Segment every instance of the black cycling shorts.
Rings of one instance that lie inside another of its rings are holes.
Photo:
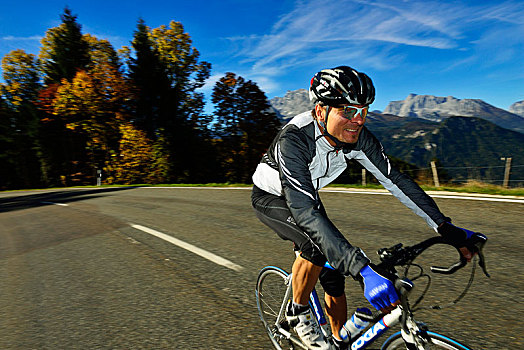
[[[325,266],[326,258],[305,232],[297,226],[286,203],[285,198],[268,193],[253,185],[252,198],[252,204],[255,210],[256,216],[265,224],[275,231],[280,238],[294,242],[294,249],[300,252],[301,257],[318,266]],[[327,294],[334,297],[341,296],[344,292],[345,284],[345,279],[343,275],[337,271],[323,268],[319,278],[321,284]],[[326,216],[324,207],[321,205],[320,211]]]

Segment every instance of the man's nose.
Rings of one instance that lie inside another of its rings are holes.
[[[364,123],[365,119],[365,118],[362,117],[361,113],[357,113],[352,119],[351,121],[355,123],[358,123],[360,125]]]

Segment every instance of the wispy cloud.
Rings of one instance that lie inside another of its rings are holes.
[[[13,41],[17,42],[26,41],[39,41],[43,38],[42,36],[34,35],[32,36],[26,37],[22,37],[8,36],[0,37],[0,40],[8,41],[13,42]]]
[[[352,0],[339,0],[311,1],[297,1],[294,9],[280,18],[266,35],[231,38],[237,45],[241,44],[242,49],[238,53],[238,59],[251,66],[252,72],[262,76],[276,76],[283,70],[293,66],[316,64],[321,67],[337,57],[337,62],[358,60],[360,65],[379,70],[395,69],[408,58],[402,47],[440,50],[461,53],[460,61],[467,62],[475,61],[466,55],[494,55],[492,47],[497,47],[496,60],[512,59],[515,55],[515,48],[521,47],[524,36],[524,5],[513,1],[508,1],[493,5],[470,5],[459,2],[447,2],[422,0],[406,1],[380,0],[374,1]],[[512,38],[509,42],[503,42],[509,34]],[[500,37],[498,41],[492,42],[496,37]],[[490,40],[491,51],[487,46]]]

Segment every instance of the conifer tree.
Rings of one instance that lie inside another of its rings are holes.
[[[74,78],[78,70],[84,70],[89,63],[88,45],[84,39],[81,30],[81,26],[77,21],[77,16],[72,14],[70,9],[66,7],[63,14],[60,17],[62,21],[60,26],[49,29],[42,41],[42,47],[40,55],[45,84],[48,85],[61,82],[64,78],[70,81]]]
[[[203,86],[210,73],[211,65],[206,62],[199,62],[199,51],[193,47],[190,35],[185,32],[181,23],[173,21],[167,26],[149,29],[141,19],[137,26],[133,43],[134,54],[129,57],[130,77],[138,91],[136,120],[137,126],[146,131],[148,136],[155,140],[162,136],[165,140],[163,144],[169,147],[167,153],[170,160],[170,181],[182,182],[195,181],[195,176],[200,175],[207,170],[200,167],[207,162],[205,158],[209,153],[205,151],[210,145],[206,137],[207,125],[210,117],[203,114],[204,103],[202,94],[196,90]]]
[[[170,86],[164,66],[161,61],[157,51],[153,48],[153,44],[149,36],[150,29],[145,25],[144,19],[139,19],[132,44],[135,53],[134,57],[129,57],[129,75],[136,88],[136,95],[134,109],[134,121],[138,128],[146,132],[149,138],[154,139],[158,130],[161,126],[159,121],[163,105],[165,105]]]

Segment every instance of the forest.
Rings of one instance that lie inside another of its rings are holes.
[[[199,52],[181,23],[174,21],[156,28],[149,28],[143,19],[138,19],[131,44],[116,51],[110,42],[82,32],[82,26],[68,7],[60,16],[61,25],[49,29],[42,40],[38,56],[20,49],[12,51],[2,58],[2,82],[0,86],[0,190],[96,184],[98,175],[104,184],[210,183],[250,183],[253,170],[282,124],[270,107],[268,99],[255,82],[229,72],[216,83],[211,96],[215,109],[211,115],[205,113],[204,95],[201,91],[212,70],[212,63],[200,60]]]

